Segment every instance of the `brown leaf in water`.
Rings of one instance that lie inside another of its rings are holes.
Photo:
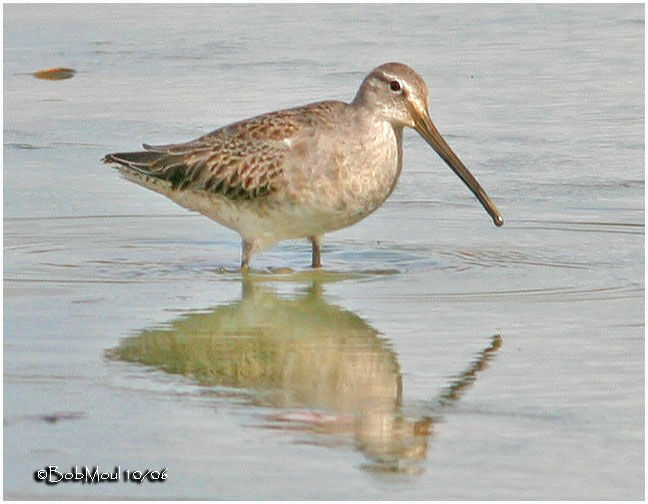
[[[50,80],[61,80],[71,78],[76,74],[76,70],[69,68],[56,67],[50,69],[39,71],[33,74],[36,78]]]

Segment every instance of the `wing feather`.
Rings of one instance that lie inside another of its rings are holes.
[[[289,152],[290,139],[304,130],[326,122],[330,112],[337,107],[344,106],[341,102],[330,101],[262,115],[221,128],[190,142],[178,144],[158,145],[143,144],[144,152],[109,154],[103,161],[117,164],[119,168],[168,181],[174,189],[204,191],[218,193],[232,199],[248,199],[262,197],[279,190],[282,184],[284,165]]]

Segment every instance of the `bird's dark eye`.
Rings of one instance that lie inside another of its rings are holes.
[[[401,89],[401,83],[396,80],[391,80],[389,84],[391,90],[395,92],[400,91]]]

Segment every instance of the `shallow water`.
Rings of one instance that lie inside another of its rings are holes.
[[[5,498],[53,498],[382,499],[644,499],[644,14],[641,6],[454,6],[450,5],[256,6],[9,5],[4,8],[4,486]],[[390,59],[410,64],[429,82],[432,120],[503,211],[506,225],[496,229],[468,191],[414,132],[405,133],[405,170],[388,203],[363,222],[325,238],[323,253],[325,272],[309,272],[310,250],[305,242],[286,242],[258,256],[248,279],[235,272],[241,248],[236,234],[122,179],[98,161],[105,153],[155,143],[187,140],[232,121],[266,111],[327,98],[351,100],[366,71]],[[48,465],[168,471],[164,482],[45,485],[34,480],[33,472]],[[37,80],[31,73],[54,67],[77,69],[73,78],[57,81]]]

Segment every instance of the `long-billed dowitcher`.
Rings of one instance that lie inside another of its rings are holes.
[[[223,127],[190,142],[155,146],[143,144],[144,151],[109,154],[102,161],[114,165],[127,179],[160,193],[186,208],[199,212],[240,234],[242,238],[242,269],[248,269],[252,254],[283,239],[308,238],[312,244],[312,267],[321,267],[320,245],[323,234],[355,224],[377,209],[393,191],[402,169],[402,138],[404,126],[414,128],[443,159],[475,195],[498,227],[504,223],[500,212],[480,185],[444,140],[429,117],[427,86],[421,77],[408,66],[398,63],[387,63],[372,70],[364,80],[352,102],[325,101],[261,115]]]

